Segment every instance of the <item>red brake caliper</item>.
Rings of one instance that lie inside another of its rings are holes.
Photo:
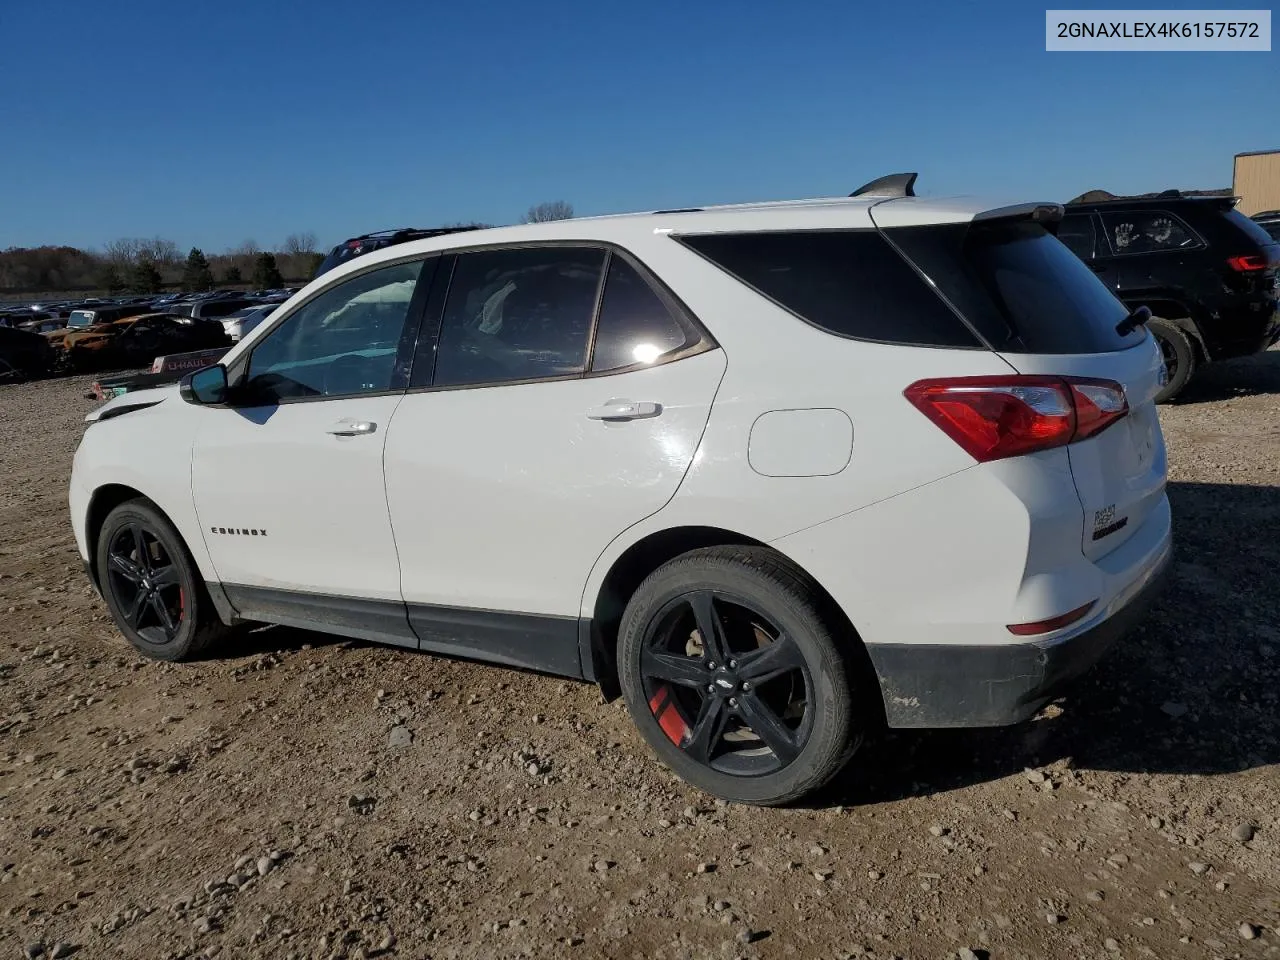
[[[692,732],[681,710],[671,695],[670,687],[666,684],[659,686],[649,702],[649,706],[663,731],[674,744],[681,747]]]

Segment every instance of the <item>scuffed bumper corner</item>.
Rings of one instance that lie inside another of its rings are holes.
[[[866,645],[881,687],[887,725],[892,728],[962,728],[1006,726],[1027,720],[1077,678],[1088,672],[1114,644],[1142,619],[1167,582],[1172,553],[1166,552],[1155,569],[1127,603],[1106,619],[1081,632],[1056,641],[978,646],[942,644],[870,644]]]

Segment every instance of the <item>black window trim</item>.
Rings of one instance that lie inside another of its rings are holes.
[[[447,269],[438,270],[435,283],[444,285],[445,289],[440,297],[431,296],[432,314],[423,316],[406,394],[482,389],[533,384],[604,378],[658,367],[719,348],[719,344],[696,316],[661,278],[632,252],[614,242],[594,239],[547,239],[498,243],[461,245],[436,252],[452,261]],[[588,346],[584,370],[578,373],[510,380],[480,381],[462,384],[435,385],[439,338],[458,257],[464,254],[525,249],[557,248],[599,249],[605,252],[589,329]],[[682,347],[664,354],[652,363],[639,362],[602,371],[591,371],[599,319],[609,267],[613,255],[619,255],[655,293],[686,334],[686,343]],[[426,363],[429,350],[431,369],[423,385],[413,386],[419,363]]]
[[[1107,255],[1118,258],[1157,255],[1166,255],[1172,252],[1186,252],[1206,249],[1208,245],[1203,236],[1197,231],[1183,218],[1168,208],[1151,206],[1153,207],[1126,207],[1122,209],[1095,211],[1102,236],[1106,244]],[[1145,213],[1166,216],[1177,222],[1191,236],[1196,239],[1196,244],[1188,247],[1176,247],[1135,252],[1118,252],[1114,244],[1111,231],[1106,222],[1105,216],[1114,215],[1138,214]]]
[[[696,255],[713,267],[811,328],[829,336],[851,341],[898,347],[926,349],[991,351],[995,349],[940,289],[888,235],[885,229],[873,227],[827,227],[807,228],[701,231],[668,234],[683,248]],[[795,312],[787,306],[685,242],[684,238],[729,235],[750,235],[811,234],[813,233],[859,233],[878,234],[894,252],[919,278],[975,339],[974,345],[944,345],[858,337],[838,332],[822,326]]]
[[[238,408],[322,402],[344,399],[401,395],[405,393],[410,381],[414,350],[421,327],[421,317],[428,294],[437,274],[441,256],[438,251],[414,253],[370,264],[362,264],[361,268],[342,275],[313,293],[286,313],[274,318],[250,349],[241,354],[227,366],[227,380],[232,386],[230,403],[209,406]],[[419,275],[402,328],[397,349],[391,389],[313,396],[284,397],[257,403],[251,398],[237,398],[236,393],[244,388],[252,356],[261,345],[279,326],[320,297],[346,282],[382,269],[419,262]],[[428,276],[428,262],[433,260],[430,271]]]

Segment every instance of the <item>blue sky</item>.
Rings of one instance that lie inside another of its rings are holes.
[[[0,2],[0,44],[5,93],[0,98],[0,246],[60,243],[91,247],[121,236],[162,236],[215,253],[249,238],[271,247],[292,231],[314,230],[324,247],[365,229],[466,220],[512,223],[534,202],[564,198],[582,215],[682,205],[841,194],[886,171],[918,170],[918,193],[984,193],[1063,201],[1094,186],[1118,192],[1229,186],[1234,152],[1280,147],[1280,53],[1046,53],[1043,5],[1023,2],[870,4],[693,0],[622,3],[497,0],[456,3],[229,0],[214,4],[145,0]]]

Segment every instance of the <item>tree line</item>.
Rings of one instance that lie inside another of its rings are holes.
[[[308,231],[288,235],[276,250],[265,249],[251,238],[221,253],[209,254],[194,246],[184,255],[175,242],[164,238],[122,238],[105,243],[100,251],[67,246],[13,247],[0,251],[0,292],[49,294],[93,291],[158,293],[167,288],[196,291],[249,285],[268,289],[311,280],[323,258],[315,233]],[[573,206],[560,199],[531,206],[522,219],[526,224],[572,218]],[[464,226],[485,227],[494,225],[474,222]]]
[[[305,232],[289,235],[277,251],[264,249],[250,239],[222,253],[208,255],[194,247],[184,256],[174,242],[163,238],[123,238],[106,243],[101,251],[81,249],[69,246],[13,247],[0,251],[0,290],[15,292],[34,291],[45,293],[103,290],[113,293],[126,292],[157,293],[164,289],[210,290],[220,286],[241,286],[247,284],[269,288],[283,286],[285,282],[310,280],[322,259],[314,232]]]

